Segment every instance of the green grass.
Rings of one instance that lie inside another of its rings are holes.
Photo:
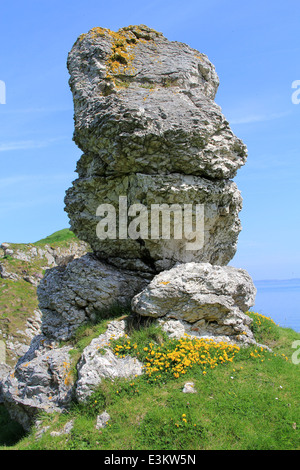
[[[49,264],[45,256],[32,257],[29,261],[22,260],[10,255],[4,257],[4,252],[0,248],[0,262],[8,273],[13,273],[19,276],[19,280],[15,281],[13,280],[0,278],[0,329],[5,336],[0,333],[0,339],[5,341],[8,336],[12,336],[16,340],[24,344],[24,336],[21,332],[27,328],[26,323],[29,317],[32,317],[34,311],[38,306],[36,287],[24,280],[24,276],[30,276],[37,279],[45,274],[45,267]],[[24,244],[10,243],[10,248],[15,252],[20,252],[27,256],[33,247],[42,248],[47,244],[54,248],[67,248],[74,242],[79,242],[75,235],[68,229],[64,229],[54,233],[46,238],[30,244]],[[8,349],[7,356],[7,361],[9,365],[13,365],[17,359]],[[30,341],[25,338],[27,343]]]
[[[272,347],[272,352],[253,347],[240,349],[232,362],[219,363],[218,367],[206,369],[207,373],[203,375],[203,368],[198,365],[188,368],[186,373],[178,378],[161,372],[162,378],[155,383],[145,375],[125,380],[103,381],[91,397],[83,404],[74,403],[68,413],[50,415],[42,414],[43,425],[51,426],[40,439],[36,439],[34,429],[17,442],[5,441],[5,430],[8,423],[2,429],[0,449],[50,449],[72,450],[83,449],[124,450],[266,450],[300,449],[300,422],[299,399],[300,382],[299,365],[292,362],[292,356],[295,351],[292,347],[293,342],[300,339],[300,334],[290,329],[279,327],[270,319],[254,314],[253,332],[259,341]],[[146,324],[130,330],[130,339],[138,345],[131,354],[142,350],[151,343],[157,348],[165,344],[166,338],[154,324]],[[80,329],[73,350],[81,350],[95,334],[102,332],[105,324],[100,322],[99,330],[96,324]],[[74,419],[74,426],[71,434],[51,438],[50,431],[61,429],[69,419]],[[105,410],[112,416],[107,426],[100,431],[95,429],[96,416]],[[191,380],[195,383],[196,394],[184,394],[182,390],[184,383]]]
[[[34,246],[49,244],[64,242],[74,240],[78,240],[74,233],[70,230],[67,228],[57,231],[43,239],[37,241],[37,242],[33,243]]]

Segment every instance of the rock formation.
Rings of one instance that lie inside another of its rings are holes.
[[[29,350],[2,382],[1,397],[13,414],[27,429],[38,410],[62,410],[68,407],[72,399],[85,400],[104,377],[129,377],[143,372],[142,364],[131,358],[116,358],[108,344],[109,338],[125,334],[125,324],[122,320],[111,322],[106,333],[94,339],[84,350],[77,364],[78,378],[76,383],[70,373],[69,346],[58,347],[58,340],[70,340],[79,326],[95,319],[115,303],[126,305],[130,303],[136,316],[156,317],[170,336],[179,336],[185,333],[200,337],[207,336],[247,345],[255,341],[249,327],[251,320],[245,313],[254,303],[256,290],[249,275],[243,270],[226,266],[235,254],[238,236],[241,229],[239,218],[242,202],[239,190],[231,179],[246,160],[246,147],[233,133],[221,111],[214,101],[219,82],[214,67],[205,55],[184,44],[167,40],[162,34],[142,25],[123,28],[116,32],[101,28],[95,28],[79,37],[68,56],[71,89],[73,94],[75,127],[74,140],[84,153],[77,164],[78,178],[66,192],[65,203],[72,231],[92,248],[93,252],[48,270],[38,287],[39,305],[42,312],[41,334],[33,339]]]
[[[119,358],[114,354],[108,345],[111,338],[117,339],[125,334],[126,324],[124,320],[119,321],[113,321],[109,324],[106,332],[98,337],[92,340],[90,344],[84,350],[77,367],[78,373],[78,379],[76,385],[76,398],[80,401],[84,401],[95,389],[103,379],[107,378],[114,379],[118,377],[131,377],[141,375],[143,371],[143,366],[137,359],[127,356],[124,358]]]
[[[125,268],[153,273],[168,269],[178,262],[195,261],[226,265],[235,254],[238,235],[241,229],[238,214],[242,206],[242,200],[236,185],[230,180],[246,161],[246,147],[232,132],[227,121],[214,101],[219,82],[214,67],[205,55],[184,44],[166,39],[163,35],[145,26],[130,26],[121,29],[116,33],[104,28],[95,28],[77,40],[68,57],[71,90],[73,94],[75,127],[74,140],[84,153],[77,164],[78,178],[67,192],[65,201],[72,228],[79,238],[88,242],[100,259]],[[171,240],[166,241],[161,235],[154,240],[150,233],[151,222],[149,213],[149,230],[134,239],[127,234],[113,239],[99,239],[95,230],[100,218],[95,214],[99,205],[108,203],[115,205],[118,225],[119,213],[118,201],[120,196],[127,196],[127,207],[140,203],[150,210],[152,204],[176,204],[182,207],[186,205],[204,204],[204,246],[192,252],[186,249],[187,239],[186,234],[176,240],[171,230]]]
[[[148,282],[131,272],[118,270],[107,265],[98,260],[93,254],[89,253],[82,257],[71,262],[67,266],[54,268],[47,271],[39,286],[38,293],[40,307],[43,313],[42,332],[49,338],[60,340],[66,340],[72,337],[79,326],[89,321],[95,321],[99,315],[115,305],[129,306],[132,299]]]
[[[33,339],[30,347],[27,352],[18,362],[15,368],[8,373],[2,380],[0,391],[0,397],[10,413],[11,417],[18,421],[27,431],[40,410],[48,412],[61,411],[69,406],[73,395],[73,389],[74,383],[71,368],[71,362],[69,354],[70,346],[66,346],[59,348],[57,342],[50,341],[45,337],[38,335]]]

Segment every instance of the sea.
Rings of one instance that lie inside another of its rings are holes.
[[[257,293],[254,307],[251,308],[252,311],[259,313],[271,318],[273,320],[280,326],[290,328],[300,333],[300,279],[290,279],[288,280],[254,280],[254,283],[257,289]]]

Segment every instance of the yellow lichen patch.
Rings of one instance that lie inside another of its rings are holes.
[[[114,83],[116,89],[121,89],[126,88],[131,84],[125,79],[124,81],[124,76],[130,76],[136,74],[136,69],[133,65],[134,59],[135,58],[134,49],[137,45],[151,41],[155,46],[154,38],[162,35],[163,34],[143,25],[137,26],[131,26],[133,25],[120,29],[116,32],[107,28],[97,27],[91,29],[88,33],[80,35],[78,39],[79,43],[80,43],[86,38],[93,42],[100,37],[107,37],[111,42],[111,53],[106,61],[106,79],[108,79]]]
[[[125,75],[130,75],[134,73],[135,69],[132,65],[134,58],[133,48],[136,46],[138,41],[135,35],[131,32],[117,32],[109,31],[108,35],[109,34],[113,42],[111,48],[112,52],[110,56],[107,61],[107,65],[108,71],[107,76],[110,78],[114,78],[111,76],[120,74]],[[141,40],[139,40],[145,42],[147,41]]]
[[[64,375],[64,384],[67,386],[72,385],[74,381],[73,382],[73,378],[71,366],[70,362],[65,361],[64,363],[63,361]]]
[[[195,58],[196,58],[203,62],[203,57],[199,55],[195,54]]]
[[[97,39],[99,37],[108,37],[112,43],[111,48],[111,53],[106,62],[106,66],[107,70],[106,77],[114,82],[116,88],[121,88],[128,87],[129,83],[121,79],[125,74],[129,76],[135,74],[136,69],[133,65],[134,57],[135,59],[134,49],[138,44],[145,43],[152,39],[151,34],[155,33],[157,35],[161,34],[149,29],[145,30],[137,26],[130,26],[115,32],[106,28],[97,27],[90,30],[88,34],[91,40]],[[87,35],[81,35],[79,39],[81,41]],[[118,82],[115,80],[118,75]]]
[[[73,371],[69,370],[66,375],[64,380],[64,384],[67,386],[68,386],[72,385],[74,381],[73,382],[73,377],[72,372]]]

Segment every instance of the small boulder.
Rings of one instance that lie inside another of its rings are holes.
[[[195,390],[195,386],[193,382],[187,382],[187,384],[186,382],[182,391],[184,393],[197,393],[196,388]]]
[[[34,421],[40,411],[53,412],[60,412],[68,408],[71,402],[73,391],[74,382],[72,374],[71,361],[69,355],[70,346],[65,346],[58,349],[58,344],[50,341],[42,335],[39,335],[34,338],[28,351],[18,362],[15,368],[11,370],[8,374],[2,381],[2,400],[9,412],[12,418],[19,422],[25,430],[29,430],[33,421]]]
[[[78,374],[78,380],[76,386],[76,396],[77,400],[83,402],[90,396],[103,379],[108,378],[113,380],[118,377],[129,378],[143,373],[143,365],[135,358],[128,356],[124,358],[118,358],[112,351],[109,346],[110,339],[117,339],[125,334],[125,320],[120,321],[113,321],[109,324],[106,332],[91,341],[90,345],[85,348],[83,352],[80,360],[77,366]]]
[[[107,426],[107,424],[110,419],[110,416],[105,410],[102,414],[97,416],[96,426],[95,426],[98,430],[103,428]]]
[[[132,299],[132,309],[136,314],[160,319],[161,323],[177,320],[182,331],[195,336],[205,336],[214,337],[223,336],[227,339],[245,343],[254,342],[254,338],[249,326],[253,320],[245,313],[254,304],[256,289],[249,274],[245,270],[227,266],[214,266],[208,263],[193,263],[179,264],[168,271],[164,271],[157,275],[153,279],[145,289]]]

